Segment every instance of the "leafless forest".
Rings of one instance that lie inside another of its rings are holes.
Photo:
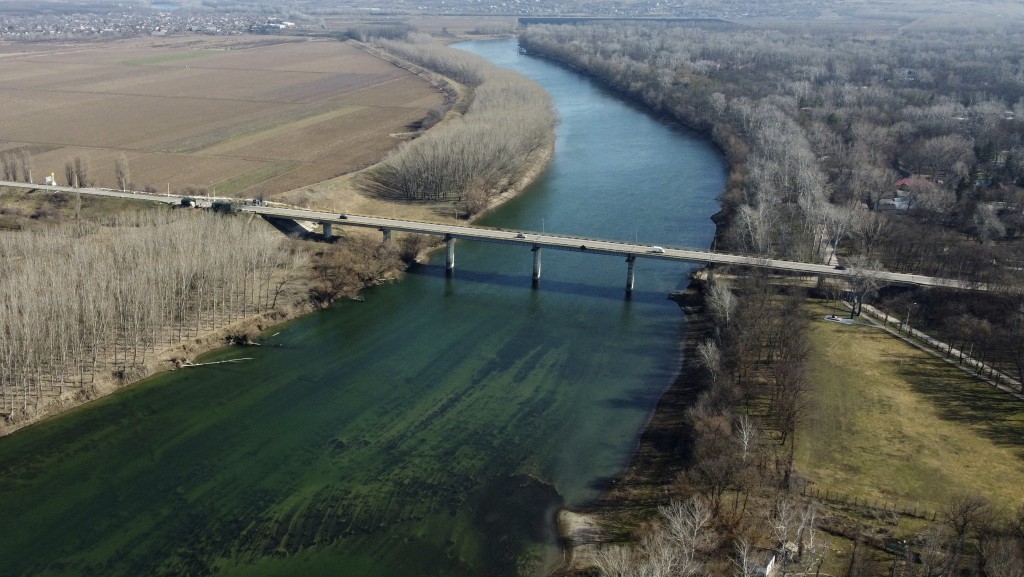
[[[896,32],[812,24],[774,29],[677,27],[648,24],[543,25],[526,28],[519,41],[528,52],[569,64],[655,111],[712,137],[729,159],[732,171],[719,220],[718,248],[847,266],[853,269],[882,268],[1018,287],[1024,270],[1021,229],[1024,224],[1024,43],[1015,28],[992,22],[983,27],[908,26]],[[694,351],[705,390],[685,418],[690,456],[676,488],[694,498],[662,508],[639,544],[602,547],[594,559],[602,575],[753,575],[768,559],[754,544],[771,543],[782,569],[807,574],[818,572],[827,547],[815,527],[845,532],[791,495],[794,449],[809,407],[808,330],[798,311],[802,298],[767,290],[768,283],[749,280],[732,289],[719,280],[704,287],[706,310],[713,328]],[[919,542],[920,558],[878,560],[881,541],[852,552],[845,575],[1018,576],[1024,561],[1023,511],[1005,512],[979,498],[962,495],[935,516],[936,524]],[[1019,293],[882,290],[868,276],[858,277],[853,290],[914,318],[951,343],[967,348],[1008,372],[1024,378],[1024,306]]]
[[[0,288],[5,297],[0,304],[0,418],[15,424],[57,408],[72,406],[147,375],[173,361],[187,361],[196,351],[193,341],[207,339],[197,351],[234,342],[245,344],[257,337],[261,326],[358,294],[360,290],[395,277],[425,245],[418,235],[400,235],[394,248],[368,237],[353,235],[338,243],[328,244],[288,239],[262,221],[245,215],[225,216],[191,210],[128,212],[104,220],[88,219],[60,222],[61,212],[46,208],[50,224],[0,232]]]
[[[463,85],[470,95],[465,111],[453,110],[448,119],[424,135],[395,149],[379,166],[369,171],[360,184],[368,192],[390,198],[419,201],[451,201],[459,204],[467,215],[473,215],[487,206],[489,198],[517,184],[542,156],[551,142],[555,117],[550,98],[540,86],[517,73],[497,68],[475,55],[423,42],[404,42],[378,40],[381,47],[403,58],[435,71]]]
[[[852,268],[881,268],[1018,287],[1024,282],[1024,42],[1015,26],[986,21],[985,26],[906,26],[897,32],[810,24],[777,29],[676,27],[653,24],[548,25],[528,27],[519,40],[528,51],[572,65],[653,109],[713,138],[726,154],[733,169],[724,195],[718,248],[811,261],[828,261]],[[968,343],[988,361],[1024,378],[1024,304],[1019,295],[938,294],[912,293],[884,294],[901,313],[913,307],[914,316],[951,342]]]
[[[0,290],[5,295],[0,304],[0,410],[15,418],[31,414],[54,400],[70,401],[92,396],[94,386],[105,386],[112,375],[121,383],[146,374],[146,366],[155,354],[202,332],[275,309],[284,292],[294,290],[295,272],[302,259],[284,243],[279,234],[258,222],[180,212],[124,214],[108,224],[80,221],[18,233],[0,233]]]
[[[735,169],[724,209],[737,215],[726,239],[734,249],[813,260],[830,244],[853,256],[879,260],[890,269],[964,278],[1003,279],[1009,265],[1020,265],[1019,245],[1006,241],[1021,227],[1021,188],[1024,183],[1024,100],[1024,58],[1018,33],[1010,28],[986,29],[984,33],[910,28],[890,36],[825,28],[780,30],[742,29],[725,30],[624,24],[617,25],[529,27],[521,38],[528,51],[571,63],[659,111],[713,135],[727,153]],[[882,214],[882,199],[894,197],[901,178],[910,178],[901,196],[910,204],[904,215]]]
[[[776,574],[823,575],[823,563],[837,559],[836,535],[858,543],[845,556],[843,576],[854,577],[897,575],[904,577],[950,577],[958,574],[979,577],[1018,577],[1024,564],[1024,508],[1015,509],[966,493],[956,493],[943,509],[921,516],[932,522],[910,546],[874,533],[847,515],[802,496],[795,488],[794,452],[797,438],[814,407],[809,398],[813,387],[808,319],[800,310],[805,298],[801,291],[778,291],[764,278],[742,277],[732,283],[713,277],[704,288],[706,337],[694,347],[695,368],[687,377],[689,384],[702,390],[696,402],[685,410],[687,456],[668,493],[677,497],[658,508],[656,518],[643,520],[637,542],[618,534],[593,549],[589,559],[600,576],[649,577],[727,575],[738,577],[762,576],[768,561],[774,557]]]

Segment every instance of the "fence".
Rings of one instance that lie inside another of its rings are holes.
[[[938,515],[935,511],[922,508],[916,505],[912,506],[902,504],[881,499],[872,499],[848,495],[844,493],[826,488],[824,489],[805,485],[801,489],[801,495],[832,503],[839,503],[872,509],[876,511],[903,515],[931,521],[935,521]]]
[[[965,369],[970,369],[980,378],[987,380],[994,386],[1023,400],[1020,381],[971,356],[971,354],[955,348],[949,343],[944,343],[933,337],[916,329],[911,328],[903,321],[869,305],[863,305],[863,311],[882,322],[888,330],[905,337],[913,338],[922,349],[930,349],[938,353],[940,357]]]

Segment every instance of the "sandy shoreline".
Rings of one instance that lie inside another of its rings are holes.
[[[685,292],[673,296],[686,316],[686,332],[681,342],[681,361],[676,377],[663,393],[642,432],[635,450],[626,468],[612,480],[593,503],[576,511],[563,509],[558,512],[556,522],[563,549],[563,564],[548,575],[555,577],[574,575],[592,565],[591,560],[601,544],[618,541],[623,535],[624,527],[610,525],[608,518],[629,519],[638,523],[643,522],[643,513],[650,510],[652,503],[665,502],[667,489],[683,470],[688,458],[689,432],[684,416],[699,394],[700,368],[690,360],[696,358],[696,347],[711,334],[713,327],[710,319],[703,311],[700,281],[694,280]]]

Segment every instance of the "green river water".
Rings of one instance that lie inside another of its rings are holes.
[[[367,290],[365,302],[343,302],[268,332],[260,348],[218,350],[203,361],[252,355],[252,361],[164,374],[0,440],[0,575],[182,575],[495,576],[542,573],[558,560],[552,522],[557,507],[583,505],[624,467],[658,398],[677,373],[684,317],[665,295],[686,285],[687,267],[639,259],[634,298],[624,299],[626,263],[615,257],[545,250],[541,286],[531,289],[532,253],[520,247],[459,242],[454,277],[445,278],[442,254],[395,284]],[[725,164],[710,144],[657,122],[569,71],[519,54],[514,40],[459,45],[538,80],[553,96],[562,119],[553,165],[535,185],[481,224],[678,246],[707,247],[712,239],[715,198],[724,185]]]

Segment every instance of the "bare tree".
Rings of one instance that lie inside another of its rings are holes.
[[[947,508],[943,513],[942,518],[944,523],[951,532],[949,571],[950,576],[955,569],[959,558],[963,553],[965,545],[969,537],[991,522],[993,513],[992,509],[987,500],[980,496],[964,493],[958,493],[953,495]]]
[[[947,574],[952,568],[952,554],[947,545],[946,534],[942,527],[932,526],[923,536],[922,540],[923,544],[920,554],[923,567],[922,577],[940,577]]]
[[[631,547],[624,545],[606,545],[599,548],[595,554],[594,559],[600,574],[605,577],[632,577],[638,560]]]
[[[704,368],[713,383],[717,382],[722,372],[721,357],[721,351],[715,341],[711,339],[700,342],[697,348],[698,362],[700,366]]]
[[[815,524],[817,512],[814,503],[808,502],[800,511],[800,520],[797,532],[798,559],[806,574],[816,567],[820,568],[827,550],[827,543],[823,540],[818,538],[817,529]]]
[[[718,325],[725,326],[729,325],[736,307],[736,298],[731,288],[725,281],[717,280],[710,282],[706,295],[706,301],[712,315]]]
[[[745,463],[748,459],[750,454],[753,450],[758,436],[758,431],[755,423],[746,415],[741,415],[737,422],[736,435],[741,448],[741,460]]]
[[[18,163],[14,151],[5,151],[0,154],[0,163],[2,165],[4,180],[11,181],[18,181]]]
[[[123,382],[140,376],[151,350],[160,342],[171,343],[237,317],[263,311],[291,284],[295,285],[303,255],[287,249],[275,232],[239,219],[218,219],[179,212],[116,216],[108,226],[87,221],[0,236],[0,289],[6,297],[0,300],[0,412],[16,412],[16,419],[32,415],[75,388],[86,395],[112,372]],[[99,233],[107,226],[117,228],[118,234]]]
[[[686,561],[693,562],[699,552],[711,547],[714,543],[714,536],[711,530],[712,512],[706,501],[696,494],[684,502],[674,500],[666,506],[658,507],[667,533]]]
[[[871,208],[877,208],[879,200],[886,194],[890,193],[897,178],[896,173],[890,169],[880,167],[862,162],[855,161],[849,177],[849,186],[851,190],[853,199],[865,202]]]
[[[85,187],[89,186],[88,175],[89,167],[87,159],[83,159],[81,156],[76,156],[74,160],[74,175],[75,173],[76,186],[81,187]]]
[[[859,256],[848,260],[848,268],[852,273],[849,280],[855,300],[851,312],[851,318],[860,314],[860,308],[865,298],[867,298],[878,290],[880,283],[874,271],[881,270],[881,265],[876,261]]]
[[[924,139],[910,144],[904,149],[903,158],[910,164],[919,169],[915,172],[930,174],[933,178],[937,178],[946,173],[956,172],[958,163],[974,164],[973,142],[964,136],[956,134],[949,134],[941,136]]]
[[[32,171],[32,157],[30,152],[26,149],[22,148],[19,152],[20,153],[21,171],[24,182],[31,183],[33,182]]]
[[[79,182],[77,178],[77,174],[75,170],[75,166],[73,161],[70,160],[65,162],[64,169],[65,177],[67,186],[71,187],[75,187],[79,186]]]
[[[735,541],[733,554],[730,558],[733,568],[732,573],[733,577],[755,577],[758,573],[759,568],[754,558],[754,550],[749,540],[745,538],[740,538]]]
[[[1003,536],[996,539],[987,541],[983,547],[981,552],[984,559],[984,572],[989,577],[1024,577],[1024,542],[1020,537],[1008,536]]]
[[[115,160],[115,173],[118,186],[122,191],[126,191],[130,182],[130,174],[127,156],[123,153]]]
[[[710,507],[712,516],[717,516],[721,508],[724,494],[730,489],[735,488],[742,474],[742,464],[739,458],[738,448],[731,438],[732,428],[730,415],[714,408],[709,396],[705,396],[689,411],[688,418],[692,423],[694,440],[693,445],[694,460],[681,479],[697,490]]]
[[[850,233],[855,243],[859,254],[870,259],[878,247],[887,240],[892,232],[892,222],[889,216],[880,212],[866,209],[856,209],[851,212]]]
[[[785,497],[776,501],[771,522],[772,536],[776,544],[776,558],[781,567],[784,574],[790,558],[789,548],[792,541],[797,536],[800,520],[800,515],[797,505]]]

